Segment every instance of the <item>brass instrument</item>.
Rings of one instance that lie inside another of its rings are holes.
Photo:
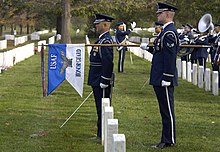
[[[214,26],[212,22],[212,17],[211,15],[207,13],[208,14],[203,15],[199,21],[198,24],[198,29],[200,33],[203,33],[209,31],[210,34],[212,35],[214,31]],[[181,49],[178,51],[178,56],[184,56],[192,53],[194,49],[192,48],[196,48],[196,44],[195,46],[194,44],[194,46],[190,44],[188,45],[192,47],[182,47],[185,45],[185,46],[189,46],[183,43],[182,44],[182,45],[180,43],[180,47],[181,46],[183,46],[179,48]],[[205,48],[203,47],[207,47],[209,48],[213,46],[201,45],[197,47],[197,48],[200,47]],[[189,48],[191,49],[186,49]]]

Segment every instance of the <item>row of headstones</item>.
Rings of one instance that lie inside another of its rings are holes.
[[[145,43],[154,42],[154,41],[156,37],[148,38],[142,38],[138,36],[132,36],[130,37],[129,37],[128,41],[136,43]],[[116,36],[112,36],[114,42],[116,42],[115,37]]]
[[[26,45],[18,47],[17,47],[11,50],[8,50],[4,52],[0,52],[0,73],[4,70],[6,70],[11,67],[15,65],[17,63],[24,60],[25,59],[33,55],[34,55],[34,49],[35,51],[34,43],[31,43]],[[45,50],[46,48],[47,41],[46,40],[42,40],[37,42],[37,48],[36,46],[38,53],[39,51],[40,53],[42,44],[45,45],[44,48]],[[48,44],[54,44],[55,42],[55,36],[53,36],[48,39]],[[7,41],[6,39],[5,41]],[[21,52],[22,51],[24,52]]]
[[[213,71],[212,74],[212,82],[211,79],[211,70],[208,68],[204,69],[203,65],[198,67],[196,63],[192,65],[191,62],[186,63],[186,61],[181,62],[181,59],[177,59],[177,65],[178,73],[178,77],[181,77],[189,82],[193,82],[194,85],[198,85],[199,88],[203,88],[205,83],[205,90],[207,91],[211,91],[211,85],[212,87],[212,91],[213,95],[218,96],[219,94],[219,78],[218,71]],[[135,54],[136,55],[147,60],[151,62],[152,60],[152,54],[147,51],[143,50],[138,47],[128,47],[128,50]],[[130,44],[134,44],[136,43],[128,42],[126,43]],[[142,39],[142,41],[149,41],[146,39]]]
[[[28,41],[28,36],[15,37],[14,35],[5,35],[5,40],[0,41],[0,49],[8,48],[7,47],[7,40],[14,40],[14,46],[19,45],[17,44],[21,44],[27,41]],[[46,30],[42,31],[34,32],[31,34],[31,40],[40,40],[40,35],[43,34],[50,32],[48,31],[50,30]],[[51,44],[54,44],[55,40],[55,36],[51,36],[53,37],[50,37],[48,41],[50,41],[47,43]],[[61,40],[61,36],[62,35],[58,34],[56,36],[56,41],[57,41]]]
[[[0,70],[2,73],[2,71],[7,69],[13,66],[17,63],[22,61],[31,56],[34,55],[34,43],[29,43],[31,44],[27,44],[23,46],[17,47],[11,50],[9,50],[5,52],[0,52]]]
[[[118,119],[114,119],[114,113],[113,108],[114,107],[110,106],[110,99],[108,98],[102,98],[102,137],[101,141],[103,146],[104,144],[104,152],[126,152],[126,142],[125,135],[123,134],[118,134]]]
[[[212,74],[212,80],[211,77],[211,70],[208,68],[204,69],[204,67],[202,66],[197,66],[197,64],[192,64],[191,62],[181,61],[181,59],[177,59],[177,63],[178,77],[180,77],[184,80],[188,80],[186,81],[191,82],[195,85],[198,85],[199,88],[204,88],[204,83],[205,85],[205,91],[211,91],[211,89],[214,96],[218,96],[219,94],[219,76],[218,71],[213,71]],[[212,90],[211,88],[212,85]]]

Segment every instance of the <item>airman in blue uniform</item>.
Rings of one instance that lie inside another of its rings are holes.
[[[101,139],[101,110],[102,110],[101,105],[102,98],[110,98],[111,91],[111,87],[110,85],[113,72],[113,65],[114,67],[113,60],[113,47],[111,46],[103,46],[97,47],[93,46],[91,51],[90,54],[90,65],[88,79],[88,84],[92,87],[96,105],[97,115],[98,115],[97,126],[98,130],[97,131],[97,137],[95,138]],[[111,23],[114,18],[104,14],[96,14],[96,19],[94,23],[96,27],[97,32],[100,34],[98,40],[94,43],[97,44],[113,44],[113,40],[109,32]]]
[[[209,48],[197,48],[193,49],[197,51],[195,51],[196,53],[196,59],[198,60],[199,64],[199,65],[204,67],[204,71],[206,68],[206,62],[208,55],[208,51],[207,49]],[[207,34],[209,33],[207,32],[203,32],[205,33],[201,33],[201,35],[194,40],[194,44],[197,45],[207,45],[209,44]]]
[[[211,58],[211,62],[213,71],[219,71],[219,89],[220,87],[220,68],[218,64],[217,66],[214,62],[217,52],[218,44],[219,41],[220,43],[220,24],[215,24],[215,28],[214,30],[216,34],[215,36],[209,39],[209,41],[212,45],[213,46],[211,52],[210,50]]]
[[[184,30],[183,34],[180,35],[179,38],[181,44],[190,44],[193,38],[193,31],[192,33],[193,26],[191,24],[187,24],[185,25],[184,26]],[[189,55],[185,55],[181,57],[181,61],[185,61],[188,62],[189,60]],[[189,52],[191,48],[187,48],[187,50],[185,51]]]
[[[175,125],[174,104],[174,86],[178,86],[177,78],[178,78],[177,74],[176,63],[177,52],[179,48],[179,43],[178,34],[173,21],[174,16],[177,9],[176,7],[165,3],[158,2],[158,9],[156,13],[159,23],[163,24],[163,29],[156,39],[155,41],[154,48],[155,50],[153,54],[152,64],[150,78],[150,83],[153,87],[156,94],[159,105],[160,112],[162,120],[162,135],[159,143],[150,147],[153,148],[157,148],[161,149],[163,148],[172,146],[176,144],[176,129]]]
[[[134,28],[133,26],[132,29],[131,29],[125,30],[125,24],[123,22],[119,22],[117,25],[117,29],[118,28],[115,34],[115,39],[117,44],[121,44],[125,43],[128,36],[132,31],[133,27]],[[118,53],[119,51],[118,67],[118,72],[122,72],[124,71],[124,67],[125,53],[127,51],[127,47],[120,46],[122,47],[117,47]]]

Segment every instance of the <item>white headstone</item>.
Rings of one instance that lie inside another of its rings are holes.
[[[211,91],[211,82],[210,79],[211,81],[210,76],[210,69],[208,68],[206,68],[205,77],[205,91]]]
[[[7,40],[0,40],[0,49],[3,49],[7,48]]]
[[[218,71],[213,71],[212,84],[213,91],[212,91],[214,96],[218,96],[219,94],[219,81],[218,83],[219,80],[218,75]]]
[[[193,75],[192,79],[193,77],[192,81],[193,79],[193,84],[196,85],[197,85],[197,64],[193,64]]]
[[[191,71],[191,62],[187,62],[187,80],[188,82],[192,82]]]
[[[104,126],[102,126],[102,129],[104,127],[104,137],[103,135],[104,139],[103,137],[104,142],[103,145],[105,145],[105,138],[107,138],[107,128],[106,130],[107,126],[107,120],[109,119],[113,119],[113,115],[114,117],[113,112],[113,107],[105,107],[104,110]]]
[[[61,34],[57,34],[56,37],[56,41],[62,40],[61,39]]]
[[[204,67],[203,66],[199,66],[198,75],[198,86],[199,88],[203,88],[203,84],[204,80],[203,81],[204,75]]]
[[[126,142],[125,135],[123,134],[113,134],[113,141],[112,152],[126,152]]]
[[[182,79],[185,80],[186,78],[186,61],[182,61]]]
[[[117,134],[118,132],[118,119],[108,119],[107,121],[107,125],[106,132],[107,130],[106,134],[107,132],[106,136],[107,135],[105,139],[104,149],[106,149],[103,151],[108,152],[112,152],[113,134]]]
[[[181,77],[181,68],[182,70],[181,63],[181,59],[179,57],[177,60],[177,67],[178,77]]]
[[[38,33],[37,32],[33,32],[31,35],[31,40],[40,40],[40,37]]]
[[[143,43],[148,43],[149,45],[149,38],[142,38],[141,41]]]
[[[102,120],[101,118],[102,122],[102,126],[101,124],[102,128],[101,126],[102,130],[102,146],[104,143],[104,137],[105,129],[104,124],[105,126],[104,121],[104,111],[105,107],[109,107],[110,105],[110,99],[108,98],[102,98]]]

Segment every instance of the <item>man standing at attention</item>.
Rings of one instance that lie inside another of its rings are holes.
[[[102,98],[110,98],[111,90],[110,82],[112,77],[113,71],[113,47],[111,46],[103,46],[97,47],[93,46],[91,51],[90,54],[90,66],[88,80],[88,84],[92,87],[96,105],[97,115],[98,115],[97,126],[98,130],[97,131],[97,137],[93,138],[95,139],[101,139],[101,122]],[[109,32],[111,23],[114,18],[104,14],[96,14],[96,19],[94,23],[96,28],[96,30],[100,35],[99,34],[99,39],[94,43],[96,44],[113,44],[113,40]]]
[[[115,34],[116,43],[118,44],[122,44],[125,43],[128,38],[127,38],[130,33],[131,33],[134,28],[135,28],[136,24],[135,22],[131,23],[131,29],[125,30],[126,25],[122,22],[120,22],[117,24],[117,28],[118,28]],[[119,53],[118,66],[118,72],[123,72],[124,70],[124,66],[125,54],[127,50],[127,47],[123,46],[119,47],[117,49]]]
[[[176,144],[176,129],[175,125],[174,104],[174,86],[177,86],[177,80],[178,76],[177,75],[176,62],[177,52],[179,45],[178,34],[174,25],[173,19],[177,8],[171,5],[158,2],[157,18],[159,23],[163,24],[163,29],[156,39],[154,44],[154,48],[151,71],[150,78],[150,85],[153,85],[154,90],[156,94],[159,105],[160,112],[162,120],[162,132],[161,141],[156,145],[151,146],[151,148],[156,148],[160,149],[172,146]],[[143,49],[146,49],[146,45],[139,46]]]

